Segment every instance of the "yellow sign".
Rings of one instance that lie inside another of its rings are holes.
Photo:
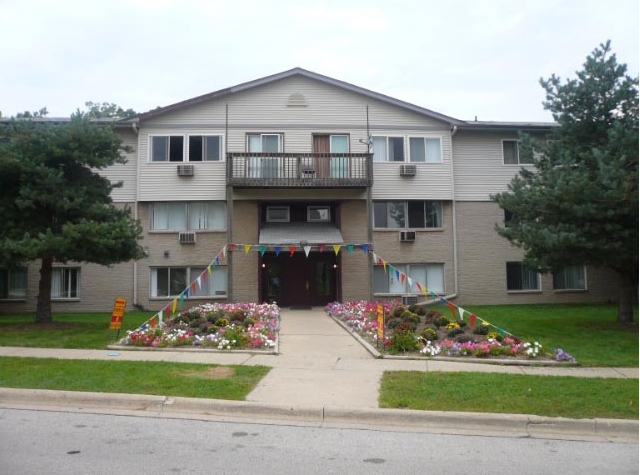
[[[378,326],[377,330],[378,340],[380,343],[381,341],[384,346],[384,310],[382,305],[378,304],[376,308]]]
[[[121,328],[127,300],[124,298],[116,298],[113,311],[110,325],[110,329],[120,330]]]

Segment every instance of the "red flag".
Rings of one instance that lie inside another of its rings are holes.
[[[235,244],[231,243],[227,245],[228,249],[228,250],[232,252],[235,248]]]
[[[477,318],[475,314],[471,314],[470,317],[470,327],[473,329],[475,325],[476,319]]]
[[[323,244],[319,244],[318,247],[318,251],[320,252],[324,252],[325,248],[325,245]]]
[[[291,246],[289,247],[290,253],[290,257],[294,257],[293,256],[297,248],[297,246]]]
[[[454,322],[457,318],[455,310],[455,306],[453,303],[449,302],[448,301],[448,305],[452,314],[454,320]]]
[[[157,326],[157,320],[156,315],[149,320],[150,326],[152,328],[156,328]]]

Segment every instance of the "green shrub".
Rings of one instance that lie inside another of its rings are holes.
[[[426,307],[423,305],[417,305],[415,304],[408,307],[408,308],[411,312],[416,314],[419,316],[425,316],[427,312]]]
[[[409,321],[403,321],[396,325],[395,330],[397,332],[408,332],[406,331],[414,332],[417,328],[417,324]]]
[[[490,329],[488,325],[482,324],[477,326],[473,329],[472,333],[478,335],[486,335],[488,334]]]
[[[410,312],[406,312],[404,313],[403,314],[403,321],[408,322],[410,322],[416,324],[416,325],[420,323],[420,318],[417,314]]]
[[[230,323],[228,319],[223,317],[220,318],[219,318],[215,321],[215,325],[219,327],[225,327],[229,325]]]
[[[401,305],[394,307],[391,312],[392,317],[396,318],[400,318],[403,312],[406,311],[406,307]]]
[[[440,315],[435,319],[433,323],[438,327],[446,326],[447,324],[451,323],[450,319],[443,315]]]
[[[499,341],[502,341],[502,335],[495,331],[494,331],[487,333],[487,338],[492,339]]]
[[[223,318],[226,316],[225,315],[224,311],[220,310],[216,310],[207,313],[206,317],[208,322],[215,323],[219,318]]]
[[[433,326],[425,327],[421,333],[421,336],[426,340],[430,341],[434,341],[438,340],[438,332],[436,328],[432,325]]]
[[[454,328],[450,330],[449,330],[447,334],[448,337],[453,338],[459,335],[464,333],[464,330],[461,328]]]
[[[395,332],[391,340],[391,345],[389,346],[389,350],[394,353],[417,351],[420,347],[420,345],[416,338],[414,333],[410,331],[401,331],[399,332]]]

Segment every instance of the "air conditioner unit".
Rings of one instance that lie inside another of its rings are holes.
[[[196,241],[196,233],[194,232],[180,232],[179,235],[179,242],[182,244],[194,244]]]
[[[400,231],[399,234],[399,240],[402,242],[411,242],[415,241],[416,233],[415,231]]]
[[[415,176],[417,171],[416,165],[401,165],[400,168],[400,176]]]
[[[416,295],[404,295],[406,296],[402,296],[402,304],[405,305],[413,305],[417,304],[418,300],[418,296]]]
[[[180,176],[193,176],[194,174],[194,166],[192,165],[178,165],[177,168],[177,175]]]

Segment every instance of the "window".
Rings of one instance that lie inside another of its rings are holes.
[[[330,208],[327,206],[308,206],[307,209],[307,222],[330,222]]]
[[[290,211],[288,206],[268,206],[266,212],[266,222],[290,222]]]
[[[521,262],[506,262],[507,282],[507,291],[527,291],[538,290],[540,289],[539,282],[539,275],[537,271],[528,267]]]
[[[220,201],[203,201],[201,202],[170,202],[152,203],[150,206],[150,226],[152,230],[222,230],[226,229],[225,221],[226,217],[225,207],[225,203]]]
[[[172,297],[180,295],[193,282],[204,273],[208,274],[201,279],[201,287],[196,286],[195,290],[189,288],[189,297],[206,297],[226,295],[227,291],[227,268],[224,266],[211,267],[211,275],[206,271],[206,267],[167,267],[151,268],[151,297]]]
[[[22,267],[11,269],[11,270],[4,268],[0,268],[0,299],[26,299],[27,273],[27,269]]]
[[[503,162],[505,165],[518,164],[532,164],[533,162],[531,159],[527,160],[520,156],[520,148],[518,140],[502,140],[503,156]]]
[[[387,202],[374,202],[373,206],[374,216],[374,228],[391,228],[400,229],[411,228],[425,229],[430,228],[441,228],[442,224],[443,206],[441,201],[391,201]]]
[[[188,161],[221,161],[221,137],[216,135],[207,135],[203,136],[195,135],[189,137],[189,154]]]
[[[375,265],[373,278],[374,282],[374,293],[387,293],[396,294],[413,293],[418,292],[414,282],[418,282],[422,286],[426,286],[430,292],[439,293],[444,293],[444,264],[435,264],[414,263],[410,264],[392,264],[388,265],[386,271],[383,266]],[[404,274],[412,279],[414,286],[410,287],[408,279],[402,279],[400,274]]]
[[[507,227],[511,226],[515,216],[514,213],[506,209],[504,209],[504,226]]]
[[[433,138],[411,137],[409,139],[409,157],[411,162],[442,163],[442,157],[441,142],[440,138]]]
[[[79,282],[80,268],[52,268],[51,287],[51,299],[64,299],[79,298]]]
[[[553,277],[553,284],[554,290],[586,290],[586,282],[585,269],[583,265],[575,265],[571,266],[565,266],[556,272]]]
[[[180,135],[181,136],[151,136],[151,161],[156,162],[166,161],[181,162],[184,160],[184,137]]]
[[[248,160],[248,177],[253,178],[277,178],[281,176],[281,159],[278,157],[268,156],[266,157],[250,157]],[[283,153],[282,134],[247,134],[247,151],[254,153],[264,153],[268,154]]]
[[[373,136],[372,139],[372,144],[373,160],[379,162],[394,161],[405,162],[404,149],[404,137],[395,137]]]

